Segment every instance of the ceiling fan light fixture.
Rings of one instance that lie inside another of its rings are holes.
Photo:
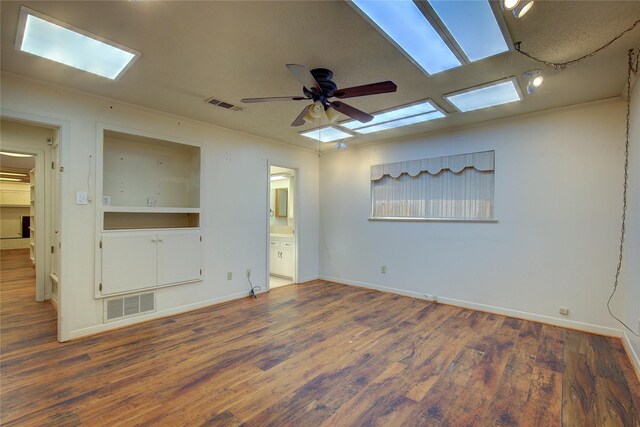
[[[530,10],[534,3],[534,1],[532,0],[520,0],[517,4],[513,9],[512,11],[515,17],[517,18],[521,18]]]
[[[325,111],[329,123],[333,123],[337,121],[337,120],[340,116],[340,112],[339,114],[334,108],[330,107]]]
[[[313,123],[319,120],[327,122],[329,121],[329,119],[323,105],[320,101],[316,101],[310,105],[307,112],[303,119],[309,123]]]
[[[520,1],[521,0],[501,0],[501,6],[503,10],[508,11],[512,10],[517,6]]]

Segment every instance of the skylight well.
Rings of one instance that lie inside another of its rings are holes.
[[[509,50],[508,36],[499,25],[497,15],[487,0],[463,0],[459,1],[435,0],[416,2],[409,0],[352,0],[352,3],[361,14],[426,73],[433,74],[441,72]]]
[[[299,133],[303,136],[322,142],[329,142],[341,139],[344,139],[352,137],[352,135],[332,126],[327,126],[303,132]]]
[[[431,6],[462,49],[467,57],[471,62],[504,52],[509,49],[495,16],[488,1],[462,1],[428,0]]]
[[[133,63],[140,56],[138,52],[79,29],[30,9],[23,7],[21,9],[15,49],[38,56],[113,80],[119,78]]]
[[[496,82],[472,88],[443,96],[460,111],[465,112],[489,107],[513,102],[522,100],[522,96],[519,90],[515,77],[513,77],[505,81]]]
[[[356,121],[350,121],[339,125],[355,131],[359,133],[366,134],[390,129],[409,125],[444,117],[446,115],[441,111],[429,100],[425,100],[418,103],[403,106],[392,110],[375,113],[373,114],[374,118],[371,122],[363,123]]]

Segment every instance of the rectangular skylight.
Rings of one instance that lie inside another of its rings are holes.
[[[392,121],[376,125],[360,128],[355,131],[359,133],[366,134],[400,127],[433,120],[439,118],[446,117],[443,113],[439,111],[432,111],[432,112],[420,115]]]
[[[456,40],[470,61],[474,61],[507,51],[508,47],[489,2],[485,0],[475,1],[464,0],[460,1],[429,0],[429,3],[443,23]]]
[[[459,110],[465,112],[508,103],[522,100],[522,97],[517,87],[517,83],[514,76],[508,80],[488,84],[443,96]]]
[[[374,118],[371,122],[363,123],[354,120],[346,123],[341,123],[340,125],[349,129],[353,130],[368,126],[417,115],[435,111],[438,109],[429,101],[422,101],[422,102],[402,107],[388,111],[373,114]]]
[[[22,6],[15,47],[19,50],[104,77],[114,80],[120,77],[140,55],[140,53],[69,25],[35,11]]]
[[[341,139],[349,138],[354,136],[331,126],[328,126],[320,128],[314,129],[309,131],[301,132],[301,135],[322,142],[329,142]]]
[[[460,66],[461,62],[454,54],[418,8],[414,2],[409,0],[385,1],[373,0],[353,0],[353,4],[361,11],[398,46],[424,70],[430,75]]]

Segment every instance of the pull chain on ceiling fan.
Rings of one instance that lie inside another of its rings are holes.
[[[240,100],[244,103],[252,103],[282,101],[289,101],[312,100],[312,104],[304,108],[291,125],[295,127],[303,125],[307,122],[311,123],[318,120],[334,123],[338,118],[340,113],[364,123],[371,121],[374,117],[369,114],[338,100],[330,100],[330,98],[337,98],[341,99],[395,92],[397,88],[396,84],[391,81],[386,81],[342,89],[338,89],[336,84],[332,81],[333,73],[330,69],[319,68],[309,71],[304,65],[289,64],[285,65],[303,86],[303,96],[270,97],[264,98],[247,98]]]

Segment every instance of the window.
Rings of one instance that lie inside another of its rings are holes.
[[[494,220],[493,202],[494,198],[494,151],[481,152],[371,166],[372,219],[477,220]]]

